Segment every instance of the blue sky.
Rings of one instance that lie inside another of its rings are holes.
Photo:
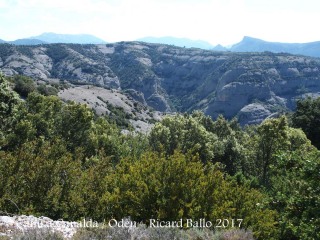
[[[72,34],[85,33],[92,34],[109,42],[128,41],[149,36],[161,37],[166,36],[183,37],[195,40],[201,39],[207,41],[213,45],[219,44],[228,45],[238,42],[245,36],[251,36],[269,41],[286,42],[303,42],[320,41],[320,33],[318,25],[320,21],[320,0],[314,0],[130,0],[0,0],[0,39],[9,40],[39,35],[44,32],[68,33]]]

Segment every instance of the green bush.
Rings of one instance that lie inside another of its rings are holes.
[[[308,98],[307,98],[303,100],[299,100],[297,103],[297,108],[292,117],[292,123],[294,127],[302,129],[311,141],[313,145],[320,149],[320,140],[319,136],[320,132],[320,97],[316,99]]]
[[[58,93],[58,89],[54,87],[45,85],[46,84],[41,84],[37,87],[37,91],[41,94],[47,96],[53,95],[57,95]]]
[[[198,219],[205,218],[213,222],[220,218],[239,219],[244,219],[242,227],[247,228],[251,228],[255,234],[260,239],[271,239],[276,236],[277,232],[276,225],[276,219],[277,215],[275,211],[268,210],[268,204],[266,196],[255,190],[245,186],[241,186],[232,181],[224,180],[224,174],[214,166],[208,163],[205,167],[197,157],[189,157],[180,153],[176,152],[167,158],[155,153],[148,153],[144,155],[138,160],[123,159],[118,165],[114,173],[108,176],[107,184],[108,188],[102,199],[101,205],[103,208],[102,215],[107,218],[121,219],[126,216],[130,216],[133,220],[138,222],[142,221],[148,224],[148,219],[158,219],[166,221],[170,221],[180,219]]]
[[[36,90],[36,86],[33,79],[29,77],[20,75],[17,75],[13,77],[13,78],[15,85],[14,90],[19,93],[22,97],[27,97],[29,94],[30,93],[35,91]]]

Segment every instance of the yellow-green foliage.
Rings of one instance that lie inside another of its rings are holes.
[[[156,219],[172,221],[204,218],[215,223],[217,219],[244,219],[241,227],[253,231],[254,236],[258,239],[319,239],[320,197],[319,181],[320,161],[319,151],[313,146],[301,130],[289,127],[286,117],[266,120],[260,125],[241,129],[235,120],[229,121],[221,116],[215,121],[199,112],[169,117],[156,124],[148,135],[133,133],[124,135],[116,125],[112,124],[106,119],[95,116],[91,110],[85,106],[71,102],[65,103],[55,96],[43,96],[37,93],[30,93],[24,101],[19,100],[16,93],[11,89],[6,78],[0,74],[0,210],[12,213],[42,215],[57,219],[79,220],[83,218],[90,218],[101,221],[113,218],[121,219],[126,217],[147,223],[149,219]]]
[[[148,152],[138,160],[123,159],[118,165],[114,173],[108,177],[108,190],[103,197],[101,206],[105,206],[104,211],[106,217],[120,219],[125,216],[129,216],[134,220],[148,222],[149,219],[157,219],[171,221],[182,219],[196,219],[205,218],[209,221],[216,222],[217,219],[244,219],[242,227],[254,229],[256,237],[263,239],[270,239],[276,235],[276,212],[272,210],[268,210],[268,204],[265,196],[258,191],[245,186],[241,186],[230,180],[226,180],[223,173],[215,166],[211,164],[203,165],[197,156],[190,157],[177,152],[167,158],[156,153]]]

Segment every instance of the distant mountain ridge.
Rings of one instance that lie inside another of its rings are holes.
[[[107,42],[101,39],[89,34],[65,34],[47,33],[43,33],[43,34],[36,36],[30,38],[33,39],[37,39],[43,41],[47,43],[66,43],[85,44],[98,44],[107,43]]]
[[[274,42],[270,42],[255,38],[245,36],[242,41],[238,43],[233,45],[230,49],[225,48],[224,50],[235,52],[262,52],[267,51],[277,53],[284,52],[294,54],[298,54],[315,57],[320,57],[320,41],[313,42],[307,43],[286,43]]]
[[[202,40],[193,40],[186,38],[180,38],[169,36],[165,37],[146,37],[137,39],[136,41],[150,43],[173,45],[179,47],[194,48],[198,48],[207,50],[218,51],[243,52],[268,52],[279,53],[283,52],[285,53],[296,54],[314,57],[320,57],[320,41],[305,43],[292,43],[270,42],[255,38],[246,36],[239,42],[230,47],[226,47],[219,44],[214,46],[207,42]],[[51,33],[47,32],[40,35],[27,38],[19,39],[12,41],[5,41],[0,38],[0,43],[8,43],[16,45],[36,45],[41,44],[62,43],[85,44],[106,44],[107,42],[99,38],[89,34],[63,34]]]
[[[37,39],[16,39],[18,40],[11,41],[6,43],[10,43],[16,45],[33,45],[46,44],[47,42]]]
[[[186,38],[179,38],[167,36],[168,37],[146,37],[135,40],[149,43],[156,43],[172,45],[180,47],[195,48],[207,49],[212,49],[215,47],[214,46],[207,42],[202,40],[193,40]]]
[[[13,41],[5,41],[0,39],[0,43],[7,43],[17,45],[32,45],[45,44],[60,43],[64,43],[85,44],[106,44],[107,42],[99,38],[92,35],[86,34],[66,34],[48,33],[44,33],[40,35],[27,38],[18,39]]]
[[[149,37],[137,39],[137,41],[152,43],[157,43],[164,44],[173,45],[181,47],[191,47],[204,49],[208,50],[219,51],[244,52],[267,52],[280,53],[282,52],[294,54],[298,54],[315,57],[320,57],[320,41],[318,41],[307,43],[292,43],[270,42],[266,41],[256,38],[245,36],[240,42],[235,44],[230,47],[225,47],[219,44],[214,46],[209,43],[205,41],[200,40],[196,41],[185,38],[165,37],[158,37],[160,38],[153,37]]]

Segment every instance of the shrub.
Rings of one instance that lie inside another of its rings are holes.
[[[19,93],[22,97],[27,97],[29,93],[30,93],[36,90],[36,86],[33,79],[29,77],[20,75],[15,75],[13,79],[15,83],[15,85],[14,90]]]
[[[33,228],[31,229],[26,230],[22,233],[20,233],[13,235],[11,239],[16,240],[44,240],[42,239],[49,240],[64,240],[64,239],[63,235],[59,232],[55,232],[52,230],[48,228]]]
[[[47,86],[43,84],[41,84],[37,87],[37,91],[41,94],[47,96],[53,95],[57,95],[58,93],[58,92],[57,88],[51,86]]]

